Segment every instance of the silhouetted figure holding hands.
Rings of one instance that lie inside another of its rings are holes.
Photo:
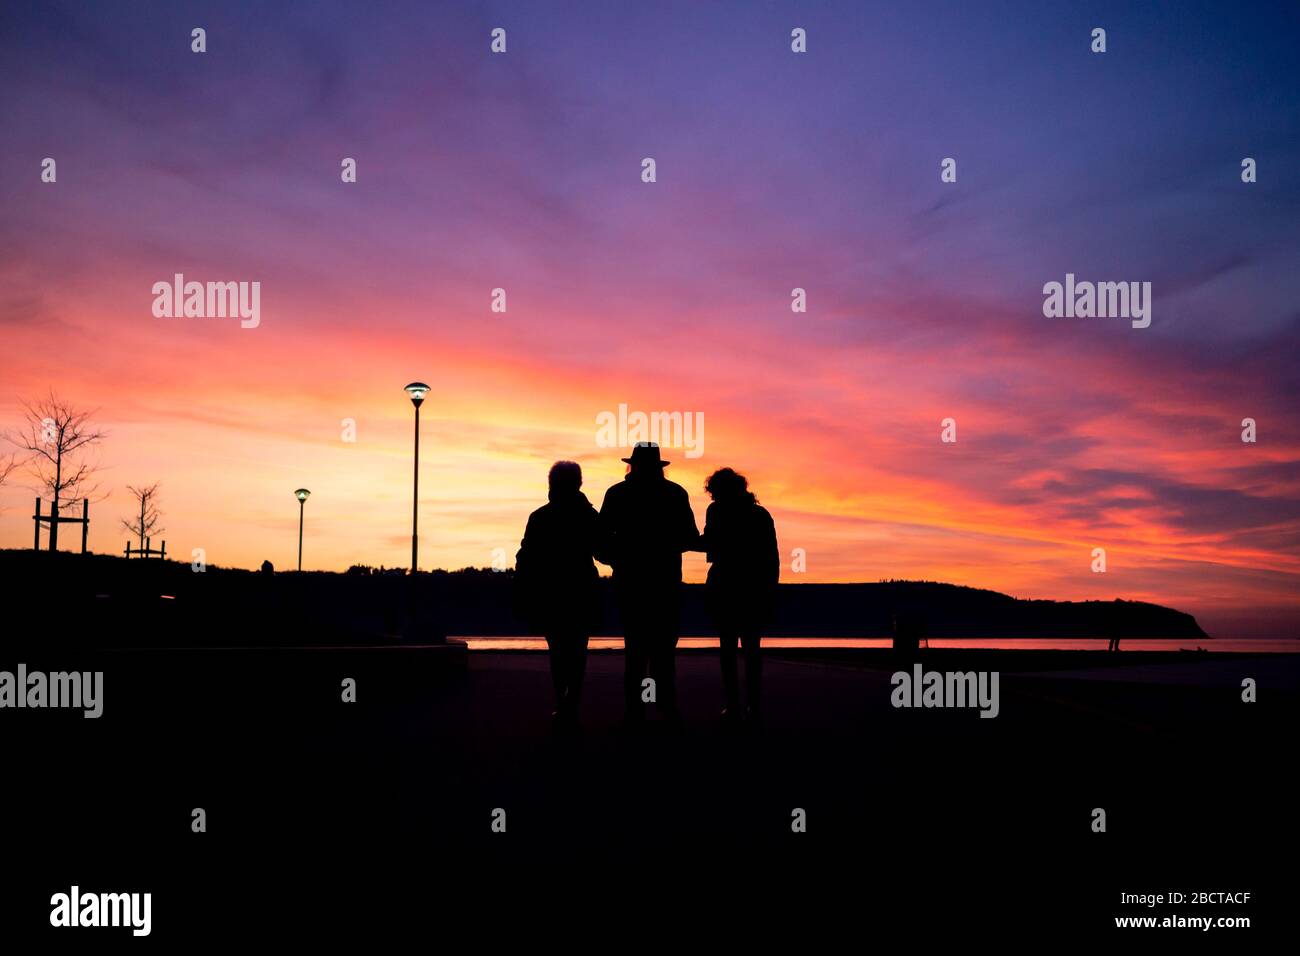
[[[748,489],[746,478],[728,467],[714,472],[704,485],[713,500],[706,512],[706,524],[701,542],[710,565],[706,586],[706,601],[718,631],[724,696],[723,719],[734,720],[741,717],[737,661],[737,642],[743,646],[745,665],[746,719],[759,719],[762,662],[760,644],[762,632],[771,617],[780,569],[780,559],[773,518]]]
[[[630,458],[622,459],[631,466],[623,481],[607,490],[600,513],[602,532],[602,560],[612,565],[625,633],[625,701],[627,722],[635,726],[643,719],[642,684],[648,669],[655,686],[655,700],[668,720],[675,723],[680,720],[676,699],[674,654],[679,634],[683,551],[698,549],[699,534],[686,490],[664,477],[663,469],[670,463],[661,459],[657,443],[638,443]]]
[[[589,635],[599,625],[599,574],[593,562],[599,539],[599,516],[581,490],[582,476],[579,464],[560,460],[550,468],[548,503],[531,514],[516,559],[516,573],[523,612],[547,641],[557,706],[554,716],[559,730],[576,726],[579,700],[585,671]]]

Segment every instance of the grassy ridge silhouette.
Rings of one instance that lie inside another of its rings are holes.
[[[448,635],[511,636],[531,633],[513,610],[514,573],[480,568],[420,573],[413,582],[399,569],[385,574],[359,565],[347,572],[263,573],[211,566],[197,574],[184,562],[124,559],[116,556],[0,550],[0,573],[17,596],[13,633],[39,641],[57,609],[61,639],[96,644],[121,643],[125,634],[135,644],[168,646],[355,643],[384,642],[400,630],[412,585],[422,614],[433,615]],[[769,636],[872,637],[891,634],[893,614],[920,615],[930,637],[1035,638],[1209,638],[1190,614],[1146,602],[1022,600],[998,592],[938,582],[892,581],[848,584],[781,584]],[[716,634],[705,608],[703,584],[683,584],[682,635]],[[622,634],[611,579],[600,581],[604,610],[600,634]]]

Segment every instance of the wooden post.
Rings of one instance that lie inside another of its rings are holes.
[[[39,532],[41,513],[41,498],[37,497],[35,502],[34,523],[34,550],[39,551]]]
[[[159,556],[161,560],[165,560],[166,550],[166,543],[165,538],[162,542],[162,547]]]
[[[88,515],[88,498],[83,498],[83,511],[81,520],[83,525],[82,536],[82,541],[81,552],[83,555],[87,553],[87,546],[88,526],[89,522]]]

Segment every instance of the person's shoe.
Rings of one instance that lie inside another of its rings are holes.
[[[724,723],[735,725],[740,722],[742,718],[742,713],[738,706],[734,705],[727,705],[720,711],[720,717]]]
[[[760,729],[762,726],[762,714],[760,710],[757,706],[751,705],[746,707],[744,717],[746,725],[752,729]]]

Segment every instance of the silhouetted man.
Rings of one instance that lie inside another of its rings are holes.
[[[669,721],[677,722],[674,655],[678,638],[683,551],[698,548],[699,534],[686,490],[665,478],[662,470],[670,463],[661,459],[657,443],[637,443],[630,458],[622,459],[631,466],[623,481],[607,490],[600,513],[603,543],[601,559],[612,566],[625,633],[625,671],[624,688],[627,721],[634,724],[644,718],[641,683],[648,671],[655,684],[655,699]]]

